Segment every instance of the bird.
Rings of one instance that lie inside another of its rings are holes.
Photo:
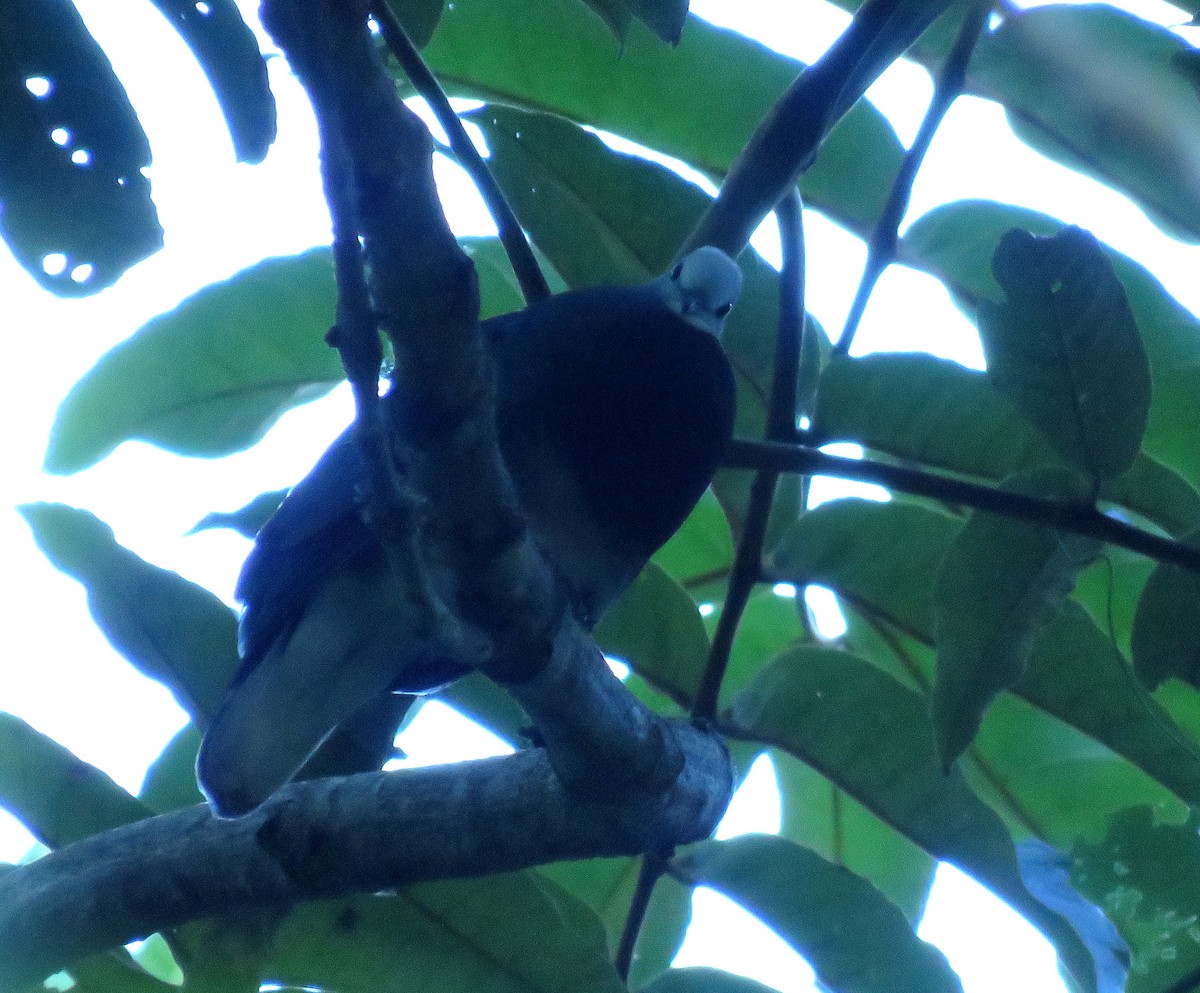
[[[741,294],[742,274],[736,262],[718,248],[704,245],[643,285],[587,288],[557,294],[481,324],[495,370],[495,413],[498,445],[531,535],[562,584],[578,622],[589,631],[685,519],[711,482],[732,435],[736,398],[734,374],[719,341],[726,317]],[[430,643],[398,592],[384,550],[360,514],[364,460],[351,428],[346,430],[292,489],[259,532],[238,579],[240,668],[202,740],[197,762],[197,781],[217,816],[234,817],[253,811],[292,777],[334,729],[386,693],[422,694],[436,691],[469,671],[469,665]]]

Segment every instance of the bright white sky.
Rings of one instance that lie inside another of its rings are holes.
[[[319,191],[314,127],[305,102],[280,59],[270,63],[280,110],[280,137],[264,166],[235,166],[224,125],[202,74],[179,39],[150,5],[75,0],[123,82],[152,142],[154,196],[166,234],[166,248],[125,276],[117,286],[87,301],[60,301],[45,295],[0,248],[0,295],[14,320],[5,332],[10,384],[0,397],[7,468],[0,489],[5,507],[32,500],[59,500],[91,510],[113,527],[119,540],[149,560],[176,570],[231,601],[233,584],[249,543],[226,531],[183,536],[205,512],[238,507],[258,493],[294,483],[352,415],[345,391],[288,414],[255,450],[215,462],[177,458],[140,443],[126,444],[100,465],[67,480],[45,476],[39,470],[56,404],[106,349],[188,293],[270,255],[292,253],[329,240],[328,220]],[[18,714],[135,792],[149,763],[184,721],[167,691],[141,677],[111,649],[89,620],[82,588],[55,571],[34,547],[21,518],[7,510],[0,518],[0,542],[6,566],[0,579],[0,617],[10,653],[0,668],[0,709]],[[915,186],[910,219],[947,200],[984,196],[1029,206],[1083,226],[1152,269],[1185,305],[1200,310],[1200,250],[1166,237],[1125,197],[1039,157],[1012,137],[997,106],[964,98],[952,108]],[[1049,946],[1023,920],[960,873],[942,867],[920,933],[944,949],[970,993],[1062,991]],[[924,349],[977,367],[983,363],[976,335],[935,280],[894,266],[878,285],[854,351]],[[810,970],[779,938],[720,896],[701,890],[695,900],[695,921],[677,964],[726,966],[789,993],[812,990]],[[788,54],[812,61],[842,29],[848,17],[819,0],[692,0],[694,13],[758,37]],[[863,244],[808,211],[809,308],[828,329],[841,327],[865,256]],[[483,754],[496,747],[493,738],[445,723],[459,718],[432,704],[403,742],[416,763]],[[922,69],[900,64],[868,93],[908,143],[916,130],[932,85]],[[777,830],[779,814],[769,763],[760,760],[727,816],[720,835]],[[463,235],[493,231],[477,197],[456,168],[444,162],[439,172],[452,225]],[[0,811],[0,859],[20,859],[31,839],[15,821]],[[1179,25],[1188,17],[1158,0],[1137,0],[1123,5],[1160,24]],[[773,231],[764,229],[754,243],[774,262],[779,251]],[[256,4],[239,0],[248,17]]]

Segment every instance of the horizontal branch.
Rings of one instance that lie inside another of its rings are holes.
[[[956,479],[925,471],[871,460],[835,456],[810,447],[735,439],[724,464],[732,468],[768,468],[783,472],[827,475],[850,480],[874,483],[895,490],[1046,525],[1123,547],[1163,562],[1200,572],[1200,549],[1155,534],[1105,514],[1091,504],[1048,499]]]
[[[708,837],[724,810],[734,782],[731,760],[720,738],[677,721],[660,725],[683,761],[681,773],[666,792],[624,790],[618,800],[583,796],[564,787],[543,750],[529,750],[501,758],[389,773],[375,773],[290,784],[254,814],[234,820],[217,820],[202,805],[137,822],[74,843],[0,876],[0,990],[20,990],[34,985],[72,961],[197,918],[275,907],[285,903],[384,890],[435,879],[471,877],[573,858],[642,854]]]

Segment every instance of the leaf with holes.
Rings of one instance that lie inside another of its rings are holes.
[[[4,0],[0,10],[0,134],[0,231],[24,269],[47,290],[65,296],[86,296],[113,284],[126,270],[162,247],[163,236],[144,170],[152,162],[149,144],[121,83],[72,4],[64,0]]]

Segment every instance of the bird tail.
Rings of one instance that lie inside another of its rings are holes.
[[[197,762],[197,779],[216,814],[233,818],[254,809],[290,780],[336,726],[394,687],[406,664],[396,646],[414,643],[402,610],[397,609],[390,583],[380,582],[378,576],[347,570],[323,587],[290,637],[282,638],[255,664],[246,666],[240,681],[233,687],[204,737]]]

